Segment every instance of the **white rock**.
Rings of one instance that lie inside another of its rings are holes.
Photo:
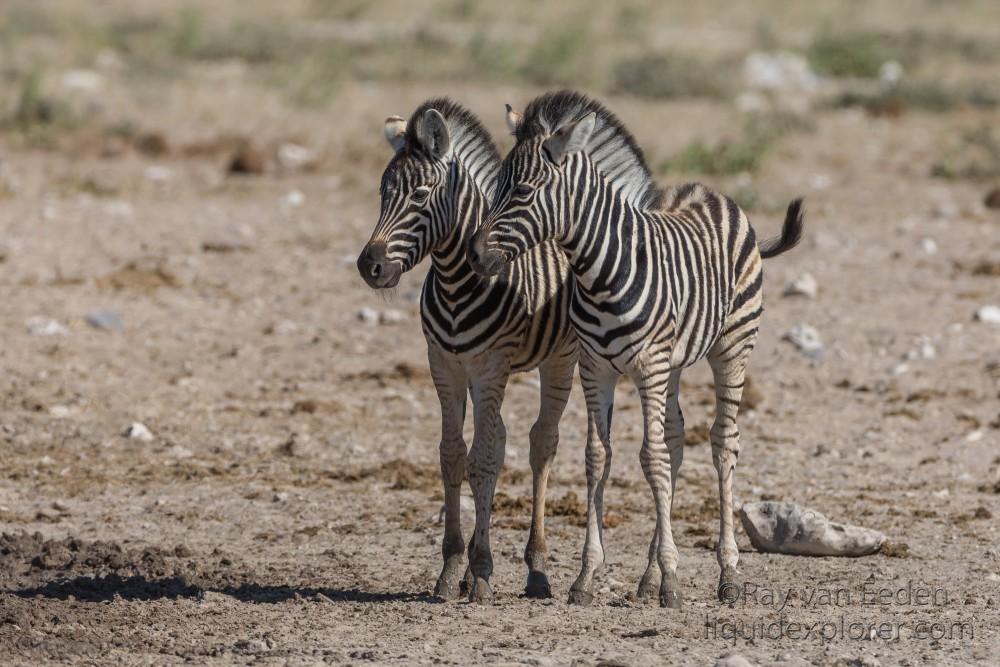
[[[139,440],[145,442],[149,442],[153,440],[154,436],[146,426],[140,422],[134,422],[123,431],[123,434],[126,438]]]
[[[928,255],[932,255],[936,254],[938,250],[938,246],[935,240],[928,237],[926,237],[921,240],[920,244],[923,251]]]
[[[169,182],[173,177],[173,172],[170,168],[160,165],[151,165],[146,167],[143,173],[145,179],[151,182],[161,184]]]
[[[405,320],[405,316],[400,310],[390,309],[381,313],[379,317],[379,322],[382,324],[396,324]]]
[[[714,667],[755,667],[748,659],[741,655],[737,654],[730,654],[720,658],[714,663]]]
[[[787,285],[784,291],[784,296],[804,296],[808,298],[815,298],[818,292],[818,284],[814,276],[809,273],[804,273],[798,278]]]
[[[810,358],[815,359],[822,359],[824,352],[824,347],[818,332],[815,328],[807,324],[798,324],[783,335],[782,339],[792,343],[801,353]]]
[[[281,491],[283,492],[278,492],[274,493],[272,500],[277,503],[283,503],[288,501],[290,496],[288,492]]]
[[[993,305],[987,305],[978,309],[975,314],[975,319],[982,322],[993,324],[1000,324],[1000,307]]]
[[[972,431],[966,435],[965,440],[971,443],[977,442],[983,439],[985,434],[981,428],[976,430]]]
[[[765,501],[761,502],[744,503],[739,512],[742,523],[754,547],[763,552],[819,556],[861,556],[875,553],[886,539],[883,533],[865,528],[831,522],[821,513],[786,502]]]
[[[356,313],[359,320],[370,326],[375,326],[379,323],[380,319],[378,311],[369,307],[363,307]]]
[[[890,87],[896,85],[902,80],[904,72],[904,67],[897,61],[891,60],[885,62],[880,66],[878,75],[880,83],[884,86]]]
[[[930,338],[926,336],[921,336],[916,341],[914,347],[907,352],[904,358],[908,360],[928,360],[936,358],[936,350]]]
[[[71,414],[71,410],[69,406],[58,404],[50,407],[49,410],[49,414],[55,419],[63,419],[67,417]]]
[[[103,84],[103,78],[99,73],[92,70],[80,69],[75,69],[64,72],[61,81],[62,86],[67,89],[85,92],[92,92],[98,90]]]
[[[69,331],[66,327],[56,320],[40,317],[32,317],[27,322],[28,331],[31,335],[44,337],[68,335]]]
[[[301,206],[305,201],[305,195],[299,190],[295,189],[286,194],[283,201],[286,206],[293,208]]]
[[[284,143],[279,146],[276,153],[277,162],[283,169],[294,170],[303,168],[314,162],[316,158],[315,152],[310,149],[295,143]]]
[[[816,90],[820,81],[812,70],[806,58],[799,54],[784,51],[775,53],[753,52],[746,56],[743,66],[744,79],[749,87],[769,91],[787,91],[791,90],[806,91]]]

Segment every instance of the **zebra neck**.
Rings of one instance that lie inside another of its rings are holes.
[[[584,168],[581,172],[574,194],[571,198],[569,217],[571,221],[569,233],[562,245],[567,255],[578,286],[594,302],[613,295],[618,274],[629,269],[631,262],[624,258],[615,259],[618,255],[633,252],[636,243],[646,243],[650,229],[646,219],[648,212],[628,200],[621,191],[604,182],[594,170]]]
[[[486,214],[488,198],[477,179],[457,157],[449,170],[450,210],[448,214],[449,231],[436,243],[431,253],[432,270],[437,274],[437,285],[445,292],[458,293],[472,281],[480,282],[467,259],[466,250],[467,241],[473,234]],[[479,173],[486,171],[480,168]]]

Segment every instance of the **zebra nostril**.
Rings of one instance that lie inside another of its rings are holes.
[[[381,272],[381,264],[376,263],[371,266],[370,273],[373,278],[377,278]]]

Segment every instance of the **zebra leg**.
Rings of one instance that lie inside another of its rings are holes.
[[[581,363],[581,379],[588,406],[588,438],[586,452],[587,498],[587,518],[586,539],[582,557],[581,571],[571,588],[569,598],[571,604],[587,605],[593,601],[593,577],[605,559],[604,547],[601,540],[603,516],[599,513],[603,491],[603,481],[606,477],[610,466],[611,450],[610,433],[614,399],[614,392],[617,376],[613,375],[600,376],[588,369]]]
[[[473,584],[469,592],[470,601],[480,603],[492,602],[493,595],[489,582],[493,567],[489,533],[492,503],[498,474],[503,462],[506,438],[506,430],[500,418],[500,410],[508,378],[508,371],[490,368],[487,374],[472,379],[475,427],[473,444],[467,458],[467,472],[476,507],[476,519],[474,533],[469,545],[469,562],[473,577]]]
[[[679,403],[679,388],[681,369],[671,372],[667,393],[665,416],[667,449],[670,455],[671,471],[671,510],[675,496],[677,481],[684,454],[683,442],[684,422]],[[657,559],[658,547],[658,532],[654,532],[654,536],[649,546],[647,568],[640,582],[637,595],[641,599],[650,599],[658,597],[661,577],[661,573]]]
[[[640,459],[643,471],[652,491],[657,512],[656,532],[654,536],[656,557],[661,573],[659,592],[660,606],[679,609],[681,605],[681,597],[676,572],[678,561],[678,553],[673,540],[670,519],[673,486],[672,477],[671,453],[666,441],[664,427],[666,404],[666,397],[663,388],[666,378],[652,377],[642,378],[639,388],[644,420],[644,438],[640,452]]]
[[[551,358],[540,366],[540,405],[538,418],[532,427],[529,435],[530,447],[530,463],[532,471],[532,519],[530,533],[523,558],[529,569],[525,593],[528,598],[552,598],[551,588],[545,570],[545,560],[547,552],[544,527],[546,487],[552,462],[556,453],[559,437],[559,422],[566,406],[572,387],[575,358],[575,348],[567,356]]]
[[[716,415],[710,434],[714,464],[717,471],[720,497],[720,532],[717,550],[717,557],[720,567],[720,577],[717,592],[720,600],[725,601],[732,597],[728,594],[734,587],[739,586],[737,568],[739,556],[734,533],[733,504],[733,493],[732,484],[740,448],[739,430],[736,420],[744,386],[746,361],[753,344],[752,339],[749,344],[741,348],[736,356],[728,356],[725,350],[710,354],[709,360],[713,370],[716,396]]]
[[[465,558],[465,547],[460,520],[461,488],[465,471],[466,445],[462,434],[466,408],[466,377],[460,366],[452,362],[441,352],[435,348],[429,348],[430,368],[441,406],[442,422],[442,435],[439,448],[440,462],[444,492],[445,530],[442,545],[443,567],[435,587],[435,595],[447,599],[452,599],[460,595],[460,585]]]

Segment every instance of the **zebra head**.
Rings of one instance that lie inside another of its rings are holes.
[[[467,251],[468,258],[476,272],[487,276],[496,275],[507,265],[532,248],[549,239],[564,239],[569,232],[573,171],[568,164],[572,155],[582,153],[594,131],[597,115],[592,111],[560,125],[550,132],[538,132],[518,141],[502,163],[494,198],[485,222],[470,240]],[[517,136],[524,118],[508,106],[507,121],[512,132]]]
[[[383,174],[380,187],[381,206],[379,219],[370,239],[358,258],[357,266],[361,276],[371,288],[390,288],[398,284],[401,275],[418,264],[446,232],[450,224],[450,202],[447,191],[450,147],[449,131],[443,115],[436,108],[429,108],[411,118],[409,129],[405,120],[397,116],[388,117],[383,134],[395,152]]]

